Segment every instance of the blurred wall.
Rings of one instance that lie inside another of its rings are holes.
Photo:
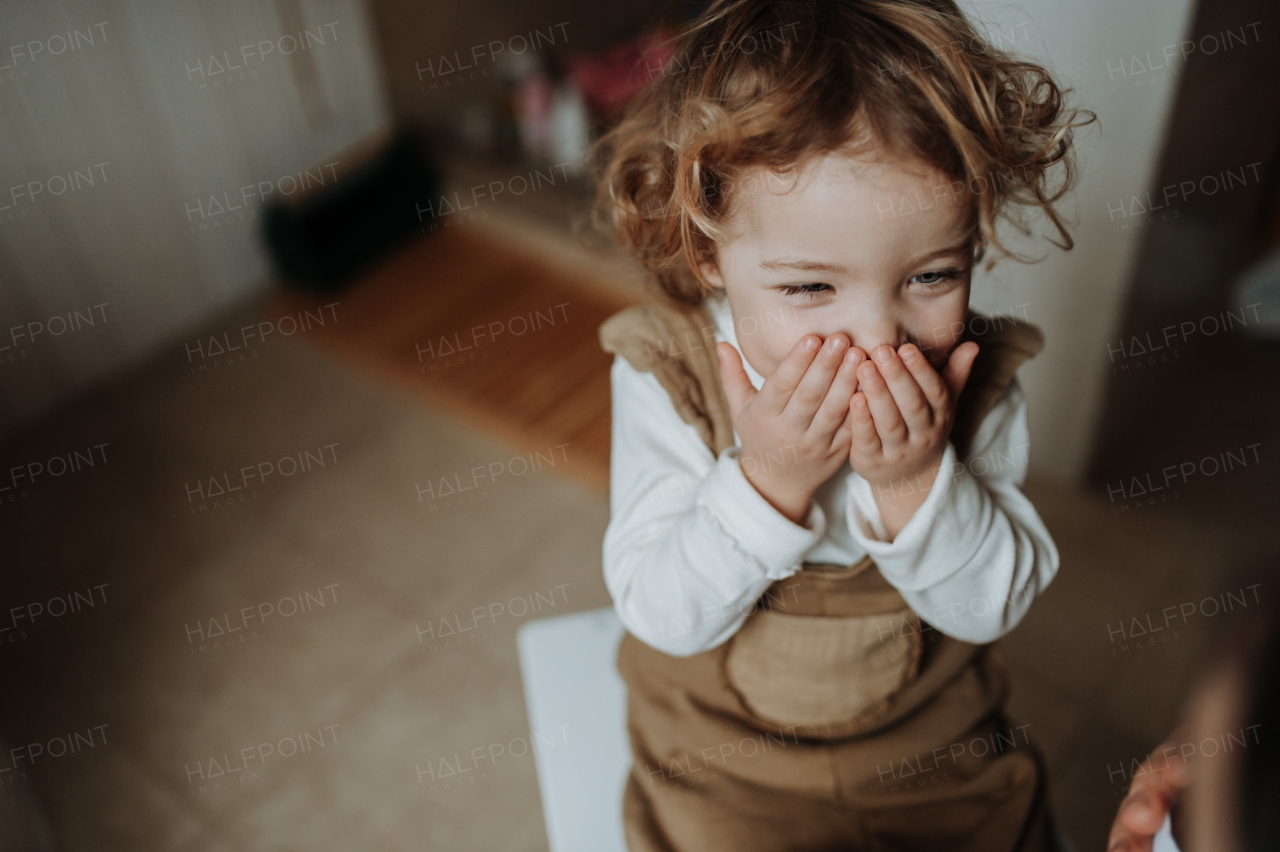
[[[357,0],[236,0],[96,2],[0,4],[0,315],[0,433],[43,413],[81,387],[102,378],[211,313],[265,286],[269,267],[259,237],[263,199],[331,179],[334,155],[387,121],[380,71],[363,5]]]
[[[628,30],[653,20],[676,4],[639,0],[602,3],[591,0],[482,0],[419,2],[415,0],[370,0],[369,4],[385,62],[388,91],[396,117],[424,125],[457,121],[460,107],[498,92],[500,68],[517,53],[528,58],[538,51],[553,48],[561,52],[595,51],[628,34]]]
[[[1274,385],[1277,363],[1267,346],[1243,337],[1259,318],[1258,307],[1236,306],[1233,293],[1241,273],[1280,240],[1280,70],[1274,47],[1258,45],[1280,22],[1280,5],[1273,0],[1216,0],[1198,9],[1191,39],[1215,53],[1187,66],[1167,141],[1153,199],[1161,209],[1145,218],[1129,205],[1120,221],[1136,231],[1142,243],[1120,330],[1108,344],[1108,387],[1090,471],[1092,482],[1105,483],[1141,466],[1135,455],[1152,446],[1151,436],[1159,433],[1165,453],[1170,450],[1170,432],[1186,442],[1179,452],[1204,450],[1203,441],[1230,441],[1226,434],[1213,439],[1209,424],[1250,441],[1259,436],[1251,431],[1276,416],[1258,410],[1253,426],[1245,412],[1263,401],[1253,388]],[[1231,400],[1230,413],[1207,420],[1199,415],[1213,398],[1198,388],[1186,422],[1171,419],[1165,400],[1199,381],[1186,372],[1204,370],[1213,358],[1220,358],[1223,372],[1213,386],[1222,401]],[[1163,199],[1165,188],[1172,188],[1171,201]]]
[[[989,274],[976,275],[973,301],[978,310],[1016,313],[1039,325],[1046,334],[1046,350],[1019,371],[1027,397],[1033,442],[1031,461],[1035,474],[1061,484],[1081,483],[1109,372],[1107,343],[1116,338],[1142,231],[1124,224],[1116,209],[1153,187],[1167,125],[1185,66],[1199,59],[1190,50],[1184,63],[1179,47],[1190,27],[1193,5],[1189,0],[1072,0],[1023,0],[1017,4],[962,1],[964,9],[1002,35],[1003,45],[1046,65],[1063,85],[1073,88],[1072,104],[1094,110],[1100,122],[1077,134],[1081,180],[1068,208],[1076,248],[1065,253],[1042,241],[1010,240],[1015,247],[1047,259],[1031,266],[1005,260]]]

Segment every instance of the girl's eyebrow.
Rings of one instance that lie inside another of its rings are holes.
[[[971,241],[967,240],[950,246],[941,248],[925,254],[913,260],[908,266],[914,267],[939,258],[968,253],[972,247]]]
[[[776,270],[789,270],[827,272],[843,274],[848,274],[848,269],[842,265],[806,260],[789,260],[780,259],[762,261],[760,265],[765,268]]]
[[[849,270],[843,265],[800,259],[793,260],[783,259],[763,260],[759,266],[773,270],[792,270],[810,272],[825,272],[849,275]],[[913,267],[943,257],[967,253],[971,247],[971,242],[966,240],[961,242],[932,251],[912,260],[908,265]]]

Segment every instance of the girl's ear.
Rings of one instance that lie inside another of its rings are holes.
[[[704,262],[699,265],[699,269],[705,281],[709,283],[713,289],[720,290],[724,290],[724,284],[719,272],[715,265],[709,262]]]

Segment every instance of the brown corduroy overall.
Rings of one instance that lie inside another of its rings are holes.
[[[627,633],[618,652],[618,668],[629,689],[628,725],[634,760],[624,798],[624,825],[630,852],[707,852],[711,850],[955,850],[959,852],[1038,852],[1058,849],[1049,825],[1042,758],[1023,727],[1013,728],[1001,712],[1008,693],[1008,675],[994,644],[976,645],[953,639],[922,622],[867,557],[852,566],[812,565],[768,588],[738,632],[721,646],[689,657],[667,656]],[[620,312],[600,326],[602,347],[657,377],[684,421],[694,426],[714,455],[736,442],[715,356],[714,325],[707,312],[647,304]],[[965,337],[978,341],[981,351],[959,402],[951,438],[962,460],[983,416],[1009,386],[1019,365],[1043,346],[1039,329],[1006,317],[990,319],[971,314]],[[986,333],[971,334],[980,322]]]

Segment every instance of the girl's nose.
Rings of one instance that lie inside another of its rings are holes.
[[[862,349],[869,354],[883,344],[887,344],[896,349],[906,340],[901,326],[890,318],[866,318],[854,323],[852,328],[847,331],[854,345]]]

